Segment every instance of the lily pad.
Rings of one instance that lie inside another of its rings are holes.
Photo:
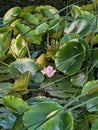
[[[8,82],[3,82],[5,83],[0,83],[0,97],[3,97],[7,95],[12,86],[12,84]]]
[[[30,71],[32,75],[35,75],[38,70],[40,70],[40,67],[34,60],[26,58],[22,58],[24,59],[18,59],[10,64],[9,67],[10,71],[15,74],[18,75],[22,74],[27,71]]]
[[[52,118],[49,117],[51,116],[55,113],[55,112],[61,108],[61,106],[57,103],[53,101],[46,101],[44,102],[39,103],[36,105],[34,105],[26,112],[25,113],[23,116],[23,122],[26,127],[28,127],[28,130],[31,130],[36,128],[36,130],[42,130],[40,129],[47,130],[65,130],[65,128],[69,130],[72,130],[73,128],[73,118],[71,112],[63,113],[62,111],[62,113],[52,117]],[[46,107],[45,108],[45,109],[42,108]],[[47,118],[51,118],[49,119]]]
[[[41,9],[40,9],[42,14],[46,17],[52,17],[53,14],[47,9],[43,8]]]
[[[36,35],[37,34],[44,33],[47,31],[49,27],[47,23],[45,22],[43,23],[38,26],[37,27],[35,30]]]
[[[62,37],[61,42],[63,44],[65,44],[70,41],[75,41],[79,39],[81,37],[76,33],[68,33],[70,34],[66,34]]]
[[[82,90],[82,94],[86,94],[91,95],[97,93],[98,93],[98,80],[92,80],[94,81],[90,81],[85,84]]]
[[[98,112],[98,98],[94,99],[96,100],[91,101],[86,104],[86,107],[89,112]]]
[[[93,63],[92,63],[94,67],[98,68],[98,48],[95,48],[97,49],[93,50],[92,56],[93,60]]]
[[[9,90],[8,94],[12,94],[17,93],[23,95],[28,93],[29,91],[27,88],[30,80],[31,78],[31,73],[27,71],[27,72],[24,73],[20,78],[16,80],[14,84],[13,84],[11,89]]]
[[[36,44],[40,44],[42,39],[41,40],[41,36],[36,34],[35,30],[31,29],[30,27],[23,24],[18,23],[15,27],[16,27],[16,28],[19,32],[22,36],[23,34],[24,39],[29,42],[32,43]]]
[[[8,10],[4,16],[3,22],[4,24],[8,24],[14,20],[15,20],[17,16],[19,16],[21,9],[21,8],[17,6],[18,7],[14,7]]]
[[[65,31],[67,34],[72,33],[76,33],[83,37],[83,36],[87,35],[87,33],[91,30],[91,26],[89,22],[86,20],[82,18],[79,18],[77,19],[70,24],[69,26],[65,27]]]
[[[27,43],[20,34],[15,38],[17,39],[12,39],[11,50],[12,52],[15,56],[21,58],[19,57],[24,57],[26,55],[27,51]]]
[[[98,128],[98,118],[96,118],[93,123],[92,126],[91,130],[97,130]]]
[[[87,80],[87,77],[85,73],[84,72],[80,72],[82,73],[76,74],[76,75],[71,77],[71,81],[73,85],[79,86],[83,86],[85,82],[86,84]]]
[[[55,56],[55,64],[58,70],[68,75],[71,75],[77,73],[80,69],[82,65],[84,60],[85,60],[85,54],[86,56],[85,51],[85,47],[81,44],[83,43],[73,41],[72,42],[68,42],[68,43],[61,46],[57,52]]]
[[[39,24],[39,20],[33,15],[29,13],[27,13],[23,15],[24,21],[25,19],[28,23],[36,25]]]
[[[30,130],[34,129],[39,123],[43,122],[48,114],[59,109],[60,108],[62,107],[57,103],[53,101],[45,101],[47,102],[43,102],[36,105],[33,105],[28,111],[24,113],[23,118],[23,122],[26,127],[30,126],[29,129]]]
[[[83,12],[80,7],[76,5],[72,5],[71,8],[71,13],[74,18],[76,18],[83,15]]]
[[[2,98],[2,101],[4,105],[14,112],[20,114],[20,115],[24,113],[28,108],[29,110],[29,105],[20,98],[17,98],[13,96],[4,96],[6,97]]]
[[[69,129],[67,130],[72,130],[73,128],[73,120],[72,113],[70,112],[66,112],[68,113],[62,113],[61,115],[57,116],[55,116],[45,123],[43,124],[42,129],[45,130],[62,130],[60,129],[64,130],[67,129],[65,130]],[[52,115],[52,113],[51,113],[47,116]]]

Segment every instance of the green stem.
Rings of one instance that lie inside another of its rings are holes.
[[[0,62],[0,63],[8,67],[9,65],[1,61]]]

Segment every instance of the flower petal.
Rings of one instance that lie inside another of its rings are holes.
[[[47,77],[51,77],[55,74],[56,70],[54,70],[52,66],[48,65],[50,66],[46,67],[42,70],[41,71],[42,73],[47,75]]]

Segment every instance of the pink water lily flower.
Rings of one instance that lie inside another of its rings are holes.
[[[51,77],[55,74],[56,70],[54,70],[52,66],[48,65],[50,66],[46,67],[42,70],[41,71],[42,73],[48,75],[46,76]]]

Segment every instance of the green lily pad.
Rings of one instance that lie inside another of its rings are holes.
[[[74,41],[80,38],[80,36],[76,33],[68,33],[70,34],[66,34],[62,37],[61,42],[63,44],[65,44],[70,41]]]
[[[42,39],[41,40],[41,36],[36,34],[35,30],[31,29],[30,27],[23,24],[18,23],[15,27],[16,27],[16,28],[19,32],[22,36],[23,34],[24,39],[29,42],[32,43],[36,44],[40,44]]]
[[[76,74],[76,75],[71,77],[71,81],[73,85],[79,86],[83,86],[85,82],[86,84],[87,81],[87,77],[85,73],[81,72],[82,73]]]
[[[59,100],[59,98],[63,100],[63,99],[67,99],[73,97],[74,93],[77,91],[77,94],[80,94],[81,93],[81,89],[76,87],[73,87],[71,83],[70,78],[63,77],[65,76],[63,75],[57,75],[57,74],[54,76],[50,78],[52,79],[48,79],[44,81],[45,82],[41,84],[42,88],[44,88],[44,90],[48,93],[50,93],[48,94],[54,97],[57,97]],[[78,89],[78,91],[76,90]]]
[[[93,62],[92,63],[94,67],[98,68],[98,48],[94,49],[96,50],[93,50],[92,56]]]
[[[67,34],[72,33],[76,33],[83,37],[83,36],[87,35],[87,33],[91,30],[91,26],[89,22],[86,20],[82,18],[79,18],[77,19],[70,24],[69,26],[65,27],[65,31]]]
[[[24,57],[26,55],[27,51],[27,43],[20,34],[16,37],[17,38],[12,40],[11,49],[12,52],[15,56],[21,58],[19,57]]]
[[[46,17],[52,17],[53,14],[47,9],[46,8],[42,8],[40,9],[42,14]]]
[[[27,71],[30,71],[32,75],[35,75],[38,70],[40,70],[40,67],[34,60],[26,58],[22,58],[24,59],[18,59],[10,64],[9,67],[10,71],[15,74],[18,75],[22,74]]]
[[[7,28],[5,29],[6,28],[1,28],[0,31],[0,57],[1,59],[4,55],[5,56],[6,51],[8,50],[11,42],[11,30],[10,32]]]
[[[16,80],[14,84],[13,84],[11,89],[10,89],[8,94],[12,94],[17,93],[23,95],[29,92],[29,90],[27,89],[29,82],[31,78],[31,73],[27,71],[27,72],[24,73],[20,78]]]
[[[3,21],[4,24],[8,24],[14,20],[15,20],[17,16],[19,16],[21,9],[21,8],[17,6],[18,7],[14,7],[10,9],[5,13]]]
[[[83,15],[83,12],[80,7],[76,5],[72,5],[71,8],[71,13],[74,18],[76,18]]]
[[[61,21],[59,19],[55,18],[56,19],[51,20],[49,24],[49,30],[53,29],[57,26],[59,21]]]
[[[92,80],[94,81],[90,81],[85,84],[82,90],[82,94],[86,94],[90,95],[93,94],[98,93],[98,80]]]
[[[39,24],[39,20],[33,15],[29,13],[27,13],[23,15],[24,21],[25,19],[28,23],[32,24],[37,25]]]
[[[35,11],[33,10],[37,7],[32,5],[31,6],[27,6],[21,9],[20,16],[21,18],[24,14],[28,13],[31,13]]]
[[[73,41],[72,42],[68,42],[68,43],[61,46],[57,52],[55,56],[55,64],[57,69],[62,72],[68,75],[71,75],[77,73],[80,69],[82,65],[84,60],[85,60],[85,54],[86,56],[85,51],[85,47],[81,44],[83,43]]]
[[[9,30],[5,30],[4,32],[4,30],[0,30],[0,34],[3,36],[0,36],[0,47],[1,45],[0,49],[1,47],[0,51],[2,48],[2,50],[6,50],[10,45],[11,39],[11,32]]]
[[[2,101],[4,105],[14,112],[19,114],[20,115],[24,113],[28,108],[29,110],[29,105],[20,98],[17,98],[13,96],[4,96],[6,97],[2,98]]]
[[[37,72],[33,79],[36,83],[42,83],[45,78],[42,73]]]
[[[61,114],[51,117],[53,118],[47,119],[51,116],[58,110],[62,107],[57,103],[53,101],[46,101],[44,102],[38,103],[37,105],[33,105],[28,111],[24,113],[23,118],[23,122],[26,127],[28,127],[28,130],[34,130],[32,129],[36,128],[36,130],[62,130],[60,129],[65,130],[65,128],[69,130],[72,130],[73,128],[73,117],[71,113],[72,112],[68,112],[66,113],[62,112]],[[41,122],[41,126],[40,124]],[[46,120],[48,121],[45,121]]]
[[[86,104],[87,111],[88,110],[90,112],[98,112],[98,98],[94,99],[96,100],[90,101]]]
[[[97,130],[98,128],[98,118],[96,118],[93,123],[92,126],[91,130]]]
[[[49,25],[45,22],[43,23],[36,27],[38,28],[35,29],[35,33],[37,34],[44,33],[49,29]]]
[[[3,97],[7,95],[12,86],[12,84],[8,82],[3,82],[5,83],[0,83],[0,97]]]
[[[60,108],[62,107],[57,103],[53,101],[45,101],[47,102],[42,102],[36,105],[33,105],[28,111],[24,113],[23,118],[23,122],[26,127],[30,126],[29,130],[31,130],[35,128],[38,124],[44,121],[48,114],[59,109]]]
[[[73,120],[72,113],[70,112],[66,112],[68,113],[62,113],[61,115],[57,116],[54,117],[50,119],[50,120],[43,124],[42,129],[45,130],[66,130],[64,129],[68,130],[66,129],[71,130],[73,129]],[[51,113],[47,116],[52,115],[52,113]]]
[[[22,22],[22,20],[23,19],[20,18],[16,19],[16,20],[12,22],[10,26],[15,27],[16,25],[17,24]]]
[[[95,15],[94,15],[91,13],[86,11],[82,13],[84,14],[82,15],[81,15],[75,19],[75,20],[65,27],[65,31],[67,34],[72,33],[76,33],[80,35],[82,37],[86,36],[91,30],[92,28],[93,30],[93,27],[96,23],[96,19]],[[78,10],[77,13],[79,13]]]
[[[41,12],[42,9],[45,9],[49,11],[53,14],[57,13],[58,11],[56,8],[49,5],[42,5],[40,6],[39,6],[35,8],[35,12]],[[59,14],[57,14],[53,16],[56,18],[59,18]],[[48,17],[50,15],[48,12]],[[53,17],[52,16],[52,18],[53,18]]]

